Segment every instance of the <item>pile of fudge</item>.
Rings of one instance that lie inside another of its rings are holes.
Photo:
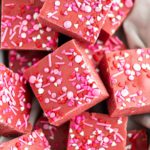
[[[150,113],[150,91],[149,87],[150,81],[150,49],[146,48],[141,50],[141,48],[129,50],[125,44],[119,38],[116,33],[134,6],[134,1],[130,0],[1,0],[1,41],[0,49],[5,51],[8,55],[4,59],[9,63],[0,64],[0,136],[9,137],[14,138],[0,144],[0,150],[126,150],[148,150],[148,137],[146,129],[136,130],[136,129],[127,131],[128,116]],[[29,120],[34,97],[34,101],[38,102],[42,111],[33,125]],[[94,112],[94,107],[98,108],[99,112]]]

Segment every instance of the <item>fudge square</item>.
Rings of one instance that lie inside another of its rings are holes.
[[[29,82],[33,91],[45,113],[46,117],[49,119],[49,123],[53,125],[58,126],[62,124],[70,119],[75,116],[95,105],[108,97],[108,94],[102,82],[93,66],[91,62],[84,53],[84,50],[81,43],[79,43],[75,40],[71,40],[60,47],[55,51],[47,56],[24,72],[24,76]]]
[[[113,35],[120,26],[122,23],[126,18],[131,10],[133,6],[133,0],[114,0],[112,3],[111,7],[108,13],[107,17],[103,26],[102,29],[107,35],[108,33],[108,37],[109,36]]]
[[[41,116],[36,123],[34,127],[35,130],[39,129],[43,129],[42,130],[49,143],[50,146],[51,144],[51,149],[54,150],[66,150],[68,138],[69,124],[69,122],[66,123],[59,127],[56,127],[49,124],[48,120],[45,116]]]
[[[108,101],[108,109],[111,116],[130,115],[136,114],[149,113],[150,111],[150,92],[149,88],[150,82],[150,49],[136,49],[138,50],[133,50],[117,51],[110,53],[105,54],[105,55],[100,65],[101,74],[108,88],[110,94],[110,98]]]
[[[28,0],[2,0],[2,6],[1,27],[1,48],[4,49],[15,49],[20,50],[18,49],[27,50],[53,50],[57,47],[58,35],[57,33],[51,30],[51,28],[42,26],[38,21],[37,19],[39,14],[39,12],[43,4],[42,0],[34,0],[36,1]]]
[[[26,134],[22,136],[9,141],[1,144],[0,147],[1,150],[50,150],[50,146],[43,132],[41,131],[43,130],[36,130],[31,133]]]
[[[24,50],[26,51],[18,50],[20,51],[10,50],[9,53],[9,68],[15,72],[21,75],[22,75],[25,70],[30,67],[34,64],[38,62],[41,59],[47,55],[49,53],[46,51],[39,51],[35,53],[34,51],[28,51]]]
[[[46,0],[41,10],[40,9],[39,21],[43,24],[48,26],[57,31],[77,39],[81,41],[85,41],[89,43],[95,43],[100,33],[101,28],[104,23],[106,16],[111,5],[111,1],[109,0],[103,0],[99,1],[95,0]]]
[[[26,81],[24,80],[22,76],[18,75],[18,74],[13,72],[7,68],[2,64],[0,64],[0,135],[6,135],[22,133],[26,133],[30,131],[31,130],[31,126],[28,122],[30,111],[31,105],[30,101],[30,97],[29,92],[26,85]]]
[[[127,134],[127,141],[126,150],[148,150],[148,137],[145,129],[141,130],[129,130]]]
[[[108,115],[102,114],[90,113],[86,112],[76,117],[75,118],[71,120],[69,132],[68,147],[68,149],[66,150],[89,150],[87,149],[94,150],[124,150],[126,145],[126,133],[127,119],[126,117],[114,118],[109,117]]]

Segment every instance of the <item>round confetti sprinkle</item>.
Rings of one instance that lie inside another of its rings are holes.
[[[30,76],[29,81],[29,82],[33,84],[34,82],[35,84],[36,78],[35,76],[34,76]]]
[[[73,92],[72,91],[68,91],[67,94],[67,98],[69,99],[73,98]]]
[[[50,118],[54,118],[55,117],[55,113],[53,112],[50,114]]]
[[[55,6],[60,6],[60,1],[56,0],[58,1],[55,1]]]
[[[126,7],[130,8],[131,7],[133,6],[133,1],[131,0],[126,0],[125,3]]]
[[[133,67],[135,71],[140,71],[141,70],[141,66],[138,64],[134,64]]]
[[[85,11],[89,13],[89,12],[93,11],[92,10],[91,6],[87,5],[85,7]]]
[[[51,76],[50,78],[50,82],[54,82],[55,81],[55,77]]]
[[[71,28],[72,24],[72,22],[70,21],[65,21],[64,23],[64,27],[67,29]]]
[[[39,88],[38,90],[38,94],[43,94],[44,93],[44,89],[43,88]]]
[[[100,90],[98,89],[94,89],[92,92],[93,95],[98,96],[100,95]]]
[[[45,98],[45,103],[49,103],[49,99],[47,98]]]
[[[124,89],[121,91],[121,95],[124,97],[128,96],[129,95],[129,91],[126,89]]]
[[[26,38],[26,33],[22,33],[21,36],[22,38]]]
[[[77,63],[81,63],[82,61],[82,56],[78,55],[75,57],[75,62]]]

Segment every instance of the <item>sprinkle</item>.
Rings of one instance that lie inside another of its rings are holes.
[[[73,92],[72,91],[68,91],[67,94],[67,98],[69,99],[73,98]]]
[[[135,64],[134,63],[133,68],[135,71],[140,71],[141,70],[141,66],[139,64]]]
[[[51,54],[49,54],[48,57],[49,67],[53,66],[52,65],[51,58]]]
[[[50,99],[49,101],[49,98],[45,98],[45,103],[49,103]]]
[[[44,89],[43,88],[39,88],[38,90],[38,94],[43,94],[44,93]]]
[[[51,113],[50,114],[50,118],[54,118],[55,117],[55,113],[53,112]]]
[[[102,123],[98,122],[97,125],[108,127],[111,127],[111,124]]]
[[[31,77],[30,75],[29,81],[30,83],[34,84],[36,80],[36,77],[32,75]]]
[[[64,23],[64,27],[67,29],[71,28],[72,24],[72,22],[70,21],[65,21]]]
[[[131,0],[125,0],[125,6],[129,8],[131,8],[133,5],[133,1]]]
[[[124,71],[121,71],[117,73],[112,75],[112,77],[116,77],[124,73]]]
[[[84,124],[90,127],[93,127],[93,125],[85,122],[83,122]]]
[[[95,96],[99,96],[100,94],[100,89],[94,89],[92,92],[93,95]]]
[[[58,1],[55,1],[55,6],[60,6],[60,1],[56,0]]]
[[[121,91],[121,95],[124,97],[128,96],[129,95],[129,91],[126,89],[124,89]]]
[[[86,10],[84,11],[90,13],[92,10],[91,6],[87,5],[86,5],[84,9]]]
[[[77,55],[75,58],[75,62],[77,63],[81,63],[82,61],[82,56],[81,55]]]

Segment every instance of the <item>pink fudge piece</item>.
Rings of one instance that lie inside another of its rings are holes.
[[[122,50],[126,49],[126,47],[124,43],[116,36],[111,36],[113,37],[109,37],[109,38],[105,43],[102,41],[98,39],[95,44],[88,45],[85,50],[85,52],[89,57],[89,59],[91,59],[96,67],[98,66],[104,55],[104,52],[109,52],[118,50]]]
[[[21,50],[19,49],[26,50],[51,50],[56,49],[57,45],[58,38],[58,34],[55,32],[50,29],[52,28],[42,26],[38,21],[37,19],[39,14],[39,11],[44,3],[40,0],[33,1],[31,0],[2,0],[2,7],[1,28],[1,49],[14,49]]]
[[[26,134],[22,136],[9,141],[4,143],[0,145],[0,149],[3,150],[50,150],[50,145],[49,145],[47,140],[43,132],[41,131],[43,130],[36,130],[31,133]]]
[[[21,75],[22,75],[25,70],[30,67],[36,63],[41,59],[47,55],[49,53],[46,51],[39,51],[35,53],[34,51],[20,51],[10,50],[9,53],[9,68],[15,72]]]
[[[47,118],[43,116],[41,117],[40,117],[35,125],[34,129],[38,129],[40,128],[42,129],[44,134],[48,141],[51,146],[51,149],[54,150],[66,150],[68,137],[69,125],[68,123],[65,124],[59,127],[57,127],[50,125]]]
[[[116,118],[112,118],[107,115],[103,114],[89,113],[86,112],[78,116],[71,120],[69,132],[68,149],[66,150],[124,150],[126,145],[126,134],[127,118],[125,117]]]
[[[77,39],[81,41],[85,41],[89,43],[95,43],[100,33],[101,28],[104,23],[106,16],[111,5],[111,1],[109,0],[103,0],[99,1],[95,0],[46,0],[40,12],[39,19],[39,21],[43,24],[48,26],[57,31]]]
[[[138,50],[134,50],[116,51],[111,53],[107,53],[102,61],[100,68],[102,76],[106,83],[108,87],[110,95],[110,99],[108,102],[108,107],[110,115],[114,117],[122,115],[130,115],[137,114],[150,113],[150,60],[150,49],[136,49]]]
[[[71,40],[62,46],[57,49],[57,50],[40,61],[35,65],[25,71],[24,75],[26,79],[30,82],[31,87],[38,100],[48,119],[50,124],[58,126],[62,124],[70,119],[75,116],[95,105],[108,97],[108,94],[101,80],[95,70],[91,62],[84,53],[84,50],[81,43],[79,43],[75,40]]]
[[[126,150],[148,150],[148,137],[146,131],[147,130],[142,129],[144,130],[132,130],[128,131],[127,136],[127,141]]]
[[[30,101],[30,97],[29,92],[26,85],[26,81],[24,80],[22,76],[18,75],[17,73],[13,73],[11,70],[7,69],[4,65],[0,64],[0,108],[1,106],[0,113],[0,135],[6,135],[22,133],[26,133],[30,131],[31,129],[31,124],[28,123],[28,122],[30,111],[31,106]]]
[[[107,17],[103,26],[102,29],[105,33],[109,36],[113,35],[120,26],[122,23],[126,18],[131,10],[133,6],[133,0],[114,0],[116,1],[112,2],[112,4],[107,16]]]

